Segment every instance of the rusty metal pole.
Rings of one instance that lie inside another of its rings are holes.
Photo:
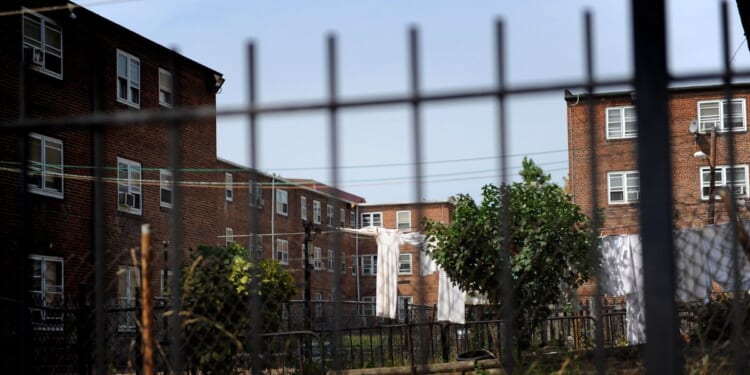
[[[714,127],[711,132],[710,147],[709,153],[710,179],[709,193],[708,204],[708,218],[707,220],[708,224],[715,224],[715,191],[714,193],[716,176],[715,177],[716,169],[716,128]]]
[[[149,283],[150,243],[150,229],[148,224],[141,225],[141,297],[142,308],[141,310],[142,334],[143,375],[154,375],[153,340],[152,332],[153,328],[151,291]]]

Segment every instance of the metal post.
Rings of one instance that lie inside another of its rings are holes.
[[[640,211],[643,263],[644,267],[645,303],[646,333],[648,344],[645,348],[645,362],[648,374],[676,374],[682,372],[682,357],[680,351],[677,310],[674,297],[675,285],[674,247],[672,235],[672,205],[671,156],[670,143],[667,58],[665,0],[633,0],[632,4],[635,75],[634,85],[637,93],[636,113],[639,122],[638,149],[638,162],[642,192],[640,205],[649,209]]]
[[[715,185],[716,159],[716,128],[714,127],[711,133],[709,157],[710,177],[709,195],[708,202],[708,218],[707,220],[708,224],[714,224],[715,220],[715,191],[714,193]]]

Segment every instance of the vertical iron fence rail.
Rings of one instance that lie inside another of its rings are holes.
[[[667,88],[669,80],[667,71],[666,18],[664,0],[633,0],[632,4],[635,75],[634,82],[637,96],[636,113],[639,123],[639,133],[637,139],[638,166],[642,190],[640,202],[640,224],[643,252],[644,284],[649,286],[644,290],[647,345],[645,353],[645,362],[649,374],[675,374],[683,372],[678,339],[678,324],[675,300],[675,273],[672,225],[672,191],[668,93]]]
[[[504,93],[506,87],[505,46],[504,23],[498,19],[495,24],[496,76],[497,100],[497,139],[496,147],[500,155],[498,169],[500,170],[499,185],[503,190],[507,183],[507,177],[505,171],[509,170],[507,165],[508,145],[507,114],[506,97]],[[513,301],[513,279],[511,273],[511,241],[510,222],[511,224],[509,190],[505,190],[505,194],[502,194],[501,220],[499,233],[503,236],[501,247],[498,251],[498,261],[500,266],[499,285],[503,285],[501,290],[497,291],[501,304],[500,310],[497,315],[507,322],[513,322],[513,311],[512,304],[507,301]],[[503,339],[500,343],[503,364],[509,373],[513,373],[515,366],[513,355],[513,324],[503,324]]]
[[[587,102],[587,117],[589,129],[589,152],[591,156],[589,168],[591,190],[590,199],[591,210],[590,215],[592,222],[591,226],[589,256],[593,259],[598,259],[599,253],[598,240],[600,223],[599,222],[598,203],[599,199],[598,192],[598,161],[596,155],[597,146],[596,125],[594,107],[594,92],[595,88],[593,34],[592,27],[592,14],[587,11],[584,15],[584,43]],[[594,356],[596,369],[599,374],[604,374],[606,367],[606,358],[604,352],[604,340],[602,323],[602,307],[601,300],[598,296],[601,286],[600,278],[597,278],[595,288],[595,298],[593,298],[594,321],[601,323],[595,325],[595,339],[596,347]]]

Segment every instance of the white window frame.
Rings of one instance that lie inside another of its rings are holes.
[[[172,171],[165,169],[160,169],[160,207],[171,208],[173,207],[174,194],[173,193],[173,176]],[[169,201],[165,200],[165,195],[168,195],[168,200]]]
[[[287,240],[280,239],[276,239],[274,260],[275,258],[280,264],[285,265],[289,265],[289,247],[288,249],[289,244]]]
[[[376,312],[375,304],[376,302],[376,297],[374,296],[363,296],[361,299],[362,315],[365,316],[374,316]]]
[[[399,255],[399,260],[398,275],[411,275],[413,270],[412,265],[412,253],[403,253]]]
[[[383,227],[383,222],[382,218],[383,218],[382,212],[366,212],[361,214],[361,223],[362,227],[370,226]],[[375,225],[376,221],[375,219],[377,216],[377,221],[379,225]],[[366,222],[370,225],[365,225]]]
[[[313,200],[313,223],[316,224],[321,224],[322,218],[322,209],[321,204],[318,200]]]
[[[350,227],[353,228],[357,228],[357,217],[356,212],[355,210],[351,210],[350,213]]]
[[[288,192],[285,190],[276,189],[276,213],[284,216],[288,216]]]
[[[233,201],[233,176],[231,173],[227,172],[225,174],[225,200],[229,202]]]
[[[39,153],[38,158],[39,162],[32,160],[38,155],[29,155],[28,172],[31,177],[28,186],[29,191],[36,194],[57,198],[64,198],[64,145],[61,140],[35,133],[31,133],[28,137],[39,141]],[[50,151],[59,152],[60,165],[50,164],[47,161],[47,156]],[[47,181],[50,176],[54,181],[55,177],[60,179],[60,190],[50,186]],[[32,182],[35,175],[39,175],[39,185]]]
[[[32,279],[39,279],[39,289],[33,289],[33,282],[29,291],[32,297],[31,311],[33,315],[37,313],[39,317],[32,315],[33,322],[49,324],[50,323],[63,324],[63,315],[62,311],[48,311],[47,308],[58,309],[64,307],[64,297],[65,299],[64,287],[65,281],[64,262],[63,258],[33,254],[28,259],[33,263],[39,262],[39,275],[34,272],[35,267],[32,266]],[[47,277],[51,276],[48,272],[48,268],[51,263],[59,264],[60,275],[56,275],[58,280],[54,282],[50,282]],[[58,295],[59,302],[54,303],[49,300],[53,298]]]
[[[135,307],[137,290],[140,286],[140,270],[132,266],[120,266],[118,269],[118,275],[117,279],[118,283],[117,301],[118,306],[122,308],[131,308]],[[118,331],[134,331],[136,328],[136,311],[126,311],[118,313],[122,315],[118,321]],[[126,284],[123,288],[119,283],[125,281]],[[124,290],[126,295],[119,293]]]
[[[733,128],[727,127],[726,120],[729,114],[725,112],[726,100],[705,100],[697,102],[697,114],[699,125],[699,132],[704,133],[710,132],[714,125],[718,125],[716,128],[717,132],[738,131],[746,131],[747,129],[746,102],[744,98],[732,99],[732,103],[737,103],[741,105],[741,110],[739,114],[732,112],[736,116],[741,116],[742,122],[742,126]],[[710,105],[717,106],[718,114],[717,116],[706,116],[701,113],[708,108],[700,108],[703,106],[712,106]]]
[[[411,211],[409,210],[396,211],[396,227],[399,231],[406,232],[411,231]]]
[[[234,242],[233,228],[227,227],[225,229],[225,246],[228,247]]]
[[[606,139],[625,139],[637,137],[638,133],[637,127],[638,125],[634,106],[619,106],[615,107],[607,107],[605,111],[606,123]],[[628,120],[632,120],[635,124],[635,129],[628,130],[626,127]],[[614,113],[617,112],[620,120],[618,121],[611,117],[611,113]],[[632,116],[626,116],[627,112],[632,112]],[[615,129],[613,125],[617,125],[620,129]]]
[[[402,323],[406,321],[406,315],[408,312],[406,309],[406,301],[409,305],[413,305],[413,296],[397,296],[397,313],[398,321]]]
[[[743,170],[745,177],[744,183],[739,184],[733,182],[731,191],[735,198],[746,198],[750,197],[750,189],[748,173],[748,165],[736,165],[732,168]],[[703,200],[709,200],[709,195],[704,191],[710,188],[710,167],[701,167],[699,171],[701,198]],[[722,165],[714,168],[716,175],[714,188],[727,187],[727,173],[730,168],[728,165]],[[742,189],[739,192],[738,189]]]
[[[118,186],[117,195],[117,199],[118,211],[125,212],[138,215],[142,215],[142,170],[141,163],[123,158],[117,157],[117,182]],[[121,170],[125,170],[127,178],[123,179],[121,175]],[[131,195],[132,205],[127,203]],[[136,173],[138,179],[134,178]]]
[[[308,217],[307,202],[307,197],[305,196],[301,196],[300,199],[300,209],[301,219],[305,221],[307,221]]]
[[[339,227],[344,228],[346,225],[346,209],[344,208],[340,208],[339,212],[340,214]]]
[[[328,266],[327,268],[329,272],[334,272],[335,268],[335,251],[331,249],[328,249],[328,263],[327,261]]]
[[[313,247],[313,254],[314,270],[319,271],[325,270],[325,265],[322,259],[322,249],[319,247]]]
[[[23,8],[23,30],[22,34],[24,51],[31,48],[32,61],[27,61],[34,70],[58,79],[62,79],[64,67],[63,50],[64,43],[62,29],[56,22],[49,18],[38,13],[32,11],[27,8]],[[40,35],[38,39],[26,34],[26,23],[27,21],[39,24]],[[56,32],[59,34],[60,42],[59,48],[52,46],[47,40],[47,32]],[[48,67],[48,61],[58,57],[60,61],[60,68],[58,72]],[[32,56],[38,54],[42,60],[35,62]]]
[[[173,87],[173,76],[171,72],[165,69],[160,67],[158,70],[158,78],[159,84],[158,91],[159,104],[164,107],[168,108],[172,108],[174,102]],[[164,82],[167,78],[169,82]]]
[[[372,254],[368,255],[360,255],[361,265],[361,276],[373,276],[377,275],[377,255]]]
[[[335,209],[333,205],[328,204],[327,207],[327,225],[332,227],[334,226],[335,218]]]
[[[248,184],[249,204],[252,207],[256,207],[260,208],[264,207],[264,202],[262,192],[262,187],[261,183],[252,181],[253,180],[248,180]]]
[[[140,78],[141,66],[139,58],[127,52],[117,49],[116,58],[116,93],[117,101],[135,108],[140,108],[142,98],[141,91]],[[124,72],[120,71],[119,63],[120,57],[125,58],[126,63]],[[126,96],[124,97],[120,95],[123,88],[123,79],[127,86]],[[134,65],[137,65],[138,70],[137,74],[131,71]]]
[[[639,171],[614,171],[607,173],[607,196],[609,204],[630,204],[639,202],[640,192],[640,186]],[[613,179],[619,177],[622,181],[622,186],[618,187],[612,184]],[[631,180],[634,176],[638,178],[638,182],[637,191],[631,184]],[[613,193],[622,193],[623,197],[622,199],[613,199]]]

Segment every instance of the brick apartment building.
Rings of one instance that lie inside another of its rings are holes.
[[[343,233],[336,228],[354,228],[371,225],[410,231],[418,230],[417,204],[363,205],[366,199],[312,180],[285,178],[251,170],[216,157],[215,118],[188,120],[180,124],[182,171],[181,251],[185,262],[199,245],[224,245],[236,241],[260,256],[277,260],[294,276],[299,300],[304,299],[305,280],[304,223],[312,223],[312,242],[309,256],[311,300],[330,301],[337,285],[342,299],[374,302],[376,250],[374,239]],[[69,8],[67,2],[55,0],[13,0],[0,4],[0,11],[12,12],[0,25],[0,70],[0,123],[26,118],[60,118],[126,111],[157,111],[200,106],[215,107],[215,97],[223,82],[221,73],[178,54],[81,7]],[[0,133],[0,196],[7,197],[0,206],[0,237],[4,244],[0,262],[9,272],[0,275],[0,297],[15,300],[31,297],[33,306],[54,307],[92,298],[94,279],[94,128],[61,126]],[[170,241],[174,200],[169,151],[169,123],[153,122],[104,127],[102,134],[104,178],[104,212],[105,284],[108,306],[134,306],[140,269],[133,263],[141,244],[141,224],[150,224],[153,254],[149,278],[153,296],[163,296],[169,271],[163,255],[176,251]],[[420,277],[416,248],[404,247],[398,294],[414,304],[435,304],[437,297],[437,276]],[[451,202],[419,203],[422,216],[448,222],[453,208]],[[59,324],[62,315],[39,309],[33,317],[35,324]],[[28,178],[22,179],[20,160],[27,160]],[[325,320],[327,313],[316,306],[314,319]],[[26,280],[31,276],[30,288],[17,288],[18,280]],[[119,328],[134,328],[135,321],[128,317]],[[371,314],[370,304],[357,313]],[[26,261],[31,267],[17,267]]]
[[[223,81],[220,73],[174,52],[83,8],[68,9],[65,1],[3,1],[0,12],[24,11],[3,16],[0,26],[0,121],[13,121],[23,118],[53,118],[124,111],[167,110],[173,107],[215,106],[215,96]],[[32,274],[31,292],[34,303],[44,305],[77,301],[81,288],[91,291],[93,283],[93,198],[94,132],[91,128],[61,127],[29,129],[27,157],[22,157],[18,134],[9,132],[0,133],[0,194],[6,198],[0,209],[3,225],[0,233],[5,249],[0,260],[7,269]],[[172,199],[169,167],[167,123],[151,123],[105,128],[102,132],[104,176],[104,243],[108,304],[130,305],[134,303],[137,271],[133,264],[130,250],[139,248],[141,224],[150,223],[154,248],[168,247]],[[184,190],[184,248],[194,248],[217,234],[216,219],[205,220],[207,214],[216,212],[215,201],[205,198],[204,184],[213,180],[213,175],[200,172],[185,172],[182,179],[190,182]],[[216,164],[216,143],[204,141],[215,139],[215,118],[183,122],[181,151],[186,169],[199,171],[214,168]],[[151,267],[153,295],[160,296],[163,256],[155,256]],[[3,273],[0,294],[13,299],[18,279],[17,273]],[[27,160],[29,174],[23,189],[19,160]],[[30,254],[31,268],[19,267],[17,254]],[[59,318],[41,312],[36,320],[47,321]],[[24,215],[28,216],[28,226],[22,227]],[[23,190],[27,191],[26,199],[18,198]],[[21,203],[28,202],[21,215]]]
[[[361,227],[370,225],[399,230],[405,232],[420,232],[421,220],[426,219],[446,223],[450,223],[455,205],[451,200],[443,201],[412,203],[362,204],[358,208]],[[400,319],[405,316],[402,309],[405,302],[409,304],[434,306],[437,302],[438,290],[438,278],[437,273],[421,277],[419,248],[409,245],[402,245],[400,248],[398,278],[398,294],[399,310],[398,315]],[[358,248],[359,264],[359,294],[362,301],[374,302],[376,293],[375,277],[377,261],[377,245],[374,238],[359,236]]]
[[[744,208],[748,198],[750,154],[750,137],[747,126],[747,102],[750,97],[750,84],[738,84],[733,87],[731,109],[726,103],[722,86],[710,86],[670,88],[670,119],[674,220],[676,228],[699,227],[708,223],[708,202],[711,172],[711,159],[715,158],[715,187],[730,187],[740,205],[739,213],[746,218],[749,212]],[[596,206],[604,211],[603,235],[638,233],[638,205],[640,188],[636,151],[637,121],[631,92],[594,93],[594,133],[590,132],[588,117],[588,96],[574,94],[568,91],[565,95],[567,111],[569,159],[569,186],[574,202],[580,205],[587,214],[592,210],[592,188],[596,190]],[[727,143],[730,130],[734,136],[736,151],[736,164],[733,170],[728,166]],[[728,221],[726,211],[719,199],[714,203],[716,224]],[[597,165],[596,186],[591,183],[591,164],[595,158]],[[710,155],[711,131],[716,128],[715,155]],[[590,136],[594,136],[595,152],[590,151]],[[700,151],[709,158],[694,156]]]

